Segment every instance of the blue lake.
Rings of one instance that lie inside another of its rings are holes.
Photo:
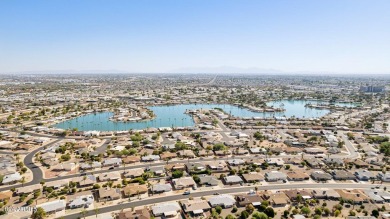
[[[283,116],[290,117],[294,116],[298,118],[319,118],[329,113],[329,110],[323,109],[314,109],[305,107],[305,104],[310,103],[320,103],[315,101],[289,100],[285,100],[266,103],[270,106],[280,107],[287,110],[283,112],[267,113],[254,112],[242,107],[226,104],[185,104],[179,105],[157,106],[148,107],[155,113],[156,117],[154,120],[135,122],[115,122],[108,119],[114,114],[110,112],[105,112],[85,115],[53,125],[55,127],[65,129],[70,129],[77,128],[81,131],[95,130],[102,131],[116,131],[134,129],[134,130],[143,129],[150,127],[177,127],[194,126],[194,122],[190,115],[185,114],[186,109],[205,109],[220,108],[233,116],[240,117],[275,117]]]

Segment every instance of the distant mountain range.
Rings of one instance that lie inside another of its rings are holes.
[[[180,68],[169,71],[166,72],[169,73],[254,73],[271,74],[275,74],[284,73],[283,71],[274,69],[266,69],[253,67],[251,68],[243,68],[228,66],[221,66],[219,67],[190,67]]]

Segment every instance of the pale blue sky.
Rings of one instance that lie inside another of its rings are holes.
[[[0,72],[54,70],[101,70],[114,69],[132,72],[168,72],[179,68],[232,66],[240,68],[248,68],[252,67],[283,70],[287,72],[300,71],[363,72],[390,72],[390,0],[195,0],[45,0],[0,0]]]

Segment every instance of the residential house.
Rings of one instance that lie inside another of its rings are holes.
[[[317,158],[310,158],[305,160],[309,167],[317,169],[318,168],[320,168],[325,165],[324,162],[323,162]]]
[[[369,199],[366,195],[358,190],[351,190],[339,189],[334,190],[339,193],[340,197],[344,199],[345,200],[350,200],[355,204],[359,204],[368,203]]]
[[[113,167],[119,167],[122,163],[122,159],[118,158],[108,158],[106,159],[102,162],[102,165],[105,167],[115,166]]]
[[[199,175],[200,182],[198,183],[201,185],[216,186],[218,185],[220,181],[214,176],[208,175],[202,174],[204,175]]]
[[[327,181],[332,180],[332,176],[329,174],[322,171],[315,171],[311,173],[311,177],[315,180],[320,181]]]
[[[231,185],[238,184],[242,183],[244,181],[241,179],[242,178],[236,175],[230,175],[225,177],[224,176],[224,180],[225,184]]]
[[[154,166],[147,168],[147,172],[149,172],[153,173],[154,176],[159,177],[164,176],[166,175],[164,166]]]
[[[180,205],[176,202],[169,202],[167,203],[160,203],[155,205],[151,207],[153,215],[156,217],[160,217],[164,218],[175,217],[179,213],[181,209]]]
[[[101,168],[102,166],[102,164],[100,162],[94,161],[90,163],[81,163],[80,166],[80,170],[91,170],[97,168]]]
[[[130,211],[122,211],[117,214],[117,219],[149,219],[151,218],[149,210],[147,207],[142,207],[144,208],[133,210],[135,211],[128,210]]]
[[[227,163],[231,166],[237,166],[245,164],[245,161],[241,159],[231,159],[227,160]]]
[[[226,162],[222,160],[214,160],[216,161],[212,161],[204,162],[209,170],[212,172],[225,172],[229,171],[229,167],[228,169]]]
[[[168,152],[164,152],[161,154],[160,155],[161,160],[169,160],[177,157],[177,155],[178,154],[174,153],[167,151]]]
[[[3,185],[12,184],[18,182],[22,179],[22,177],[19,172],[14,172],[16,173],[12,173],[10,174],[4,175],[2,182]]]
[[[182,178],[174,179],[173,178],[172,183],[175,189],[182,189],[192,187],[196,184],[192,177],[180,177]]]
[[[151,162],[160,160],[160,156],[158,155],[148,155],[141,157],[141,161],[146,162]]]
[[[83,187],[90,186],[94,185],[97,181],[96,177],[94,175],[88,174],[89,175],[82,176],[75,178],[74,177],[74,182],[78,183],[79,187]]]
[[[94,204],[94,197],[91,192],[88,192],[89,194],[82,195],[78,194],[74,197],[68,197],[68,207],[72,209],[77,208],[88,208]]]
[[[189,213],[195,216],[203,216],[204,212],[206,212],[210,210],[211,208],[209,204],[206,200],[198,199],[195,199],[191,200],[185,200],[181,201],[181,204],[183,209],[185,213]]]
[[[144,169],[140,168],[137,168],[133,169],[128,169],[124,171],[124,177],[129,178],[134,178],[142,176],[144,172]]]
[[[53,214],[57,212],[59,212],[65,210],[66,206],[66,201],[61,199],[60,200],[50,201],[52,202],[47,202],[37,205],[36,204],[36,208],[41,208],[48,214]]]
[[[268,197],[268,199],[273,207],[284,207],[288,204],[290,203],[289,200],[289,199],[285,193],[279,192],[281,193],[270,194]]]
[[[11,191],[2,191],[4,192],[0,192],[0,202],[9,202],[9,201],[11,198],[13,194],[13,192]]]
[[[159,193],[168,192],[172,191],[172,187],[171,184],[156,184],[152,186],[151,189],[151,190],[153,194],[155,193]]]
[[[380,173],[378,174],[378,178],[384,182],[390,182],[390,172],[385,172],[387,173]]]
[[[187,172],[192,173],[198,173],[206,170],[206,166],[204,164],[200,163],[186,163],[186,166]]]
[[[253,172],[246,174],[242,174],[243,179],[248,183],[252,183],[264,181],[265,178],[264,177],[261,173]]]
[[[291,201],[294,202],[298,200],[298,197],[301,197],[303,201],[304,200],[310,199],[312,198],[310,192],[309,192],[305,190],[299,190],[293,189],[295,190],[288,190],[284,191],[284,192]]]
[[[337,180],[355,180],[356,178],[357,177],[353,174],[345,170],[334,170],[332,173],[334,179]]]
[[[234,206],[236,202],[236,201],[233,196],[225,194],[221,195],[216,195],[209,198],[208,200],[212,208],[213,207],[220,206],[225,208],[229,208]]]
[[[138,156],[127,156],[121,160],[124,162],[122,163],[129,164],[140,162],[141,158]]]
[[[376,177],[375,178],[374,174],[367,170],[356,170],[354,175],[355,175],[358,180],[363,181],[368,181],[372,179],[375,179]]]
[[[290,171],[287,173],[287,177],[289,181],[300,181],[309,180],[310,178],[310,177],[306,172],[298,170],[293,170],[295,171]]]
[[[260,195],[254,194],[247,194],[243,195],[237,195],[236,197],[237,203],[238,201],[238,206],[243,207],[248,206],[246,205],[251,204],[256,207],[256,206],[260,206],[263,200]]]
[[[127,197],[137,195],[144,194],[148,192],[148,189],[147,185],[143,184],[144,185],[138,184],[132,184],[134,183],[126,185],[123,189],[123,193],[125,197]]]
[[[312,192],[312,196],[317,199],[323,199],[334,200],[338,200],[340,199],[340,195],[335,190],[327,189],[314,189]]]
[[[20,187],[15,190],[15,194],[18,195],[29,194],[34,192],[42,190],[41,189],[41,185],[39,184],[35,184],[33,185]]]
[[[98,200],[101,201],[109,201],[119,199],[121,198],[121,193],[120,189],[116,188],[111,188],[108,187],[104,188],[100,188],[98,191]]]
[[[72,162],[68,163],[60,163],[54,166],[53,166],[52,170],[57,171],[72,171],[76,169],[76,164]]]
[[[191,150],[182,150],[178,152],[178,153],[180,157],[189,158],[194,158],[196,157],[193,151]]]
[[[283,173],[278,171],[272,171],[265,173],[265,177],[267,181],[272,182],[280,181],[282,180],[286,180],[287,178],[286,174]]]
[[[121,179],[121,175],[119,171],[114,171],[116,172],[108,172],[100,173],[98,176],[99,181],[103,182],[110,181],[117,181]]]

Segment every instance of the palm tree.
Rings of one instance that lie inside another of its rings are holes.
[[[87,210],[84,208],[83,208],[80,213],[84,218],[85,219],[88,212],[88,210]]]
[[[98,208],[95,206],[94,210],[96,218],[97,218],[97,216],[99,212],[99,208]]]
[[[20,181],[20,184],[21,182],[23,187],[24,185],[24,184],[26,181],[25,177],[23,176]]]

